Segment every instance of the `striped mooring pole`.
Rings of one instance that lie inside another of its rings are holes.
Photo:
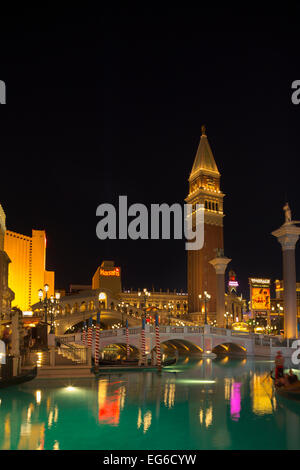
[[[141,338],[141,348],[142,364],[145,365],[146,361],[146,350],[145,345],[145,320],[143,317],[142,321]]]
[[[155,316],[155,330],[156,346],[156,350],[157,364],[158,368],[161,368],[161,353],[160,344],[159,325],[159,318],[157,313]]]
[[[94,354],[95,366],[98,367],[99,357],[99,349],[100,331],[100,312],[98,312],[97,315],[96,327],[95,340],[95,352]]]
[[[126,343],[127,359],[129,359],[130,352],[129,345],[129,335],[128,324],[128,320],[126,320]]]
[[[92,317],[89,318],[88,326],[87,343],[87,347],[90,348],[92,347]]]
[[[86,321],[84,321],[83,325],[82,340],[83,344],[86,345]]]

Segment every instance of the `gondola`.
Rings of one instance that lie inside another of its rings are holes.
[[[278,396],[288,399],[300,402],[300,383],[299,379],[296,383],[286,386],[286,385],[279,386],[275,384],[275,379],[272,375],[272,371],[271,370],[270,376],[274,382],[275,390]]]
[[[138,360],[126,360],[120,361],[106,360],[102,360],[100,361],[99,362],[99,366],[110,366],[108,365],[115,366],[138,366]],[[163,362],[162,365],[164,367],[172,365],[176,363],[176,358],[174,358]],[[151,365],[151,364],[152,363],[148,364]]]
[[[157,372],[163,369],[176,363],[176,357],[168,361],[164,361],[160,370],[157,366],[152,366],[151,364],[144,366],[139,366],[137,362],[131,362],[123,363],[115,361],[105,361],[106,362],[111,362],[108,364],[104,364],[104,361],[102,362],[99,363],[99,368],[96,370],[94,365],[91,370],[97,375],[107,372],[111,373],[112,371],[117,372],[142,372],[146,371],[151,372]]]
[[[102,360],[100,361],[99,362],[99,366],[116,365],[136,365],[138,364],[138,360]]]
[[[11,386],[18,385],[31,380],[35,378],[37,374],[37,367],[34,367],[34,368],[29,371],[28,371],[17,376],[6,379],[0,379],[0,388],[5,388]]]

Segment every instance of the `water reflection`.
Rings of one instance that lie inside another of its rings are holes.
[[[164,404],[167,408],[171,408],[174,406],[175,402],[175,394],[176,386],[174,382],[172,383],[168,382],[165,384],[164,399]]]
[[[231,388],[230,407],[230,411],[232,420],[237,421],[238,421],[240,417],[241,405],[241,385],[243,385],[239,382],[234,382],[236,383],[233,383]]]
[[[224,358],[215,360],[207,359],[183,361],[167,372],[157,373],[135,373],[104,375],[98,379],[87,379],[67,384],[62,381],[33,381],[23,385],[0,391],[0,449],[6,449],[122,449],[149,448],[149,441],[152,449],[250,449],[287,448],[300,449],[300,403],[287,403],[274,395],[272,381],[266,376],[273,364],[263,361]]]
[[[272,414],[276,407],[276,400],[273,391],[273,386],[271,378],[266,379],[265,373],[262,375],[257,373],[253,373],[250,384],[251,390],[252,401],[252,405],[253,413],[260,415],[265,414]]]

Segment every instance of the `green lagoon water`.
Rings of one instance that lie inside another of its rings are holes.
[[[145,450],[212,449],[300,449],[300,404],[275,397],[271,379],[264,379],[274,364],[269,360],[238,359],[195,360],[187,358],[161,374],[154,372],[125,373],[104,375],[97,379],[34,380],[22,385],[0,390],[0,449],[108,450],[141,449]]]

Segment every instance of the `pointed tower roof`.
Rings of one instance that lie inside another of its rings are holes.
[[[220,176],[210,145],[207,138],[205,125],[201,126],[202,133],[194,162],[190,176],[189,181],[193,179],[201,173],[211,174],[215,176]]]

